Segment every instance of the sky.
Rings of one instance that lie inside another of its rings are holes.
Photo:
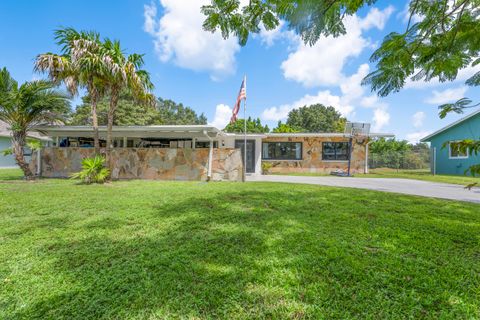
[[[1,0],[0,5],[0,67],[6,67],[18,82],[40,79],[43,75],[34,73],[33,64],[36,54],[60,51],[53,38],[53,30],[63,27],[73,27],[79,30],[96,30],[104,37],[120,40],[127,53],[141,53],[145,55],[145,69],[151,73],[156,95],[189,106],[199,113],[204,113],[212,125],[222,128],[228,123],[243,76],[247,75],[247,116],[258,117],[273,129],[279,120],[285,121],[290,110],[315,103],[333,106],[350,121],[371,123],[373,132],[393,133],[398,138],[414,142],[461,117],[453,114],[439,120],[437,106],[466,96],[475,100],[480,100],[478,89],[465,86],[464,80],[480,69],[468,68],[460,71],[456,81],[447,83],[408,81],[404,89],[385,98],[379,98],[366,86],[360,86],[361,79],[376,67],[369,62],[369,57],[380,44],[384,36],[393,31],[401,32],[405,30],[407,20],[407,1],[378,1],[374,6],[362,8],[356,15],[348,17],[345,22],[347,34],[336,38],[323,37],[313,46],[306,45],[283,23],[275,30],[252,36],[246,46],[241,47],[236,38],[224,39],[220,35],[204,31],[201,26],[204,18],[200,12],[200,6],[209,0],[121,0],[111,1],[85,0],[81,2],[58,0],[33,1],[27,0]],[[80,101],[77,97],[73,102],[73,108]]]

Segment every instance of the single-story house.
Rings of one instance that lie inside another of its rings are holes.
[[[0,120],[0,168],[17,168],[17,166],[13,155],[2,155],[2,151],[12,148],[11,137],[11,132],[8,125],[4,122]],[[47,137],[41,136],[36,132],[32,132],[27,136],[32,139],[39,139],[47,141],[48,139]],[[29,156],[27,156],[27,160],[29,161]],[[29,151],[25,152],[28,155]]]
[[[433,174],[441,174],[464,175],[465,171],[472,165],[480,163],[480,155],[471,154],[468,152],[461,152],[455,147],[452,148],[452,143],[467,139],[480,140],[480,110],[478,110],[423,138],[420,142],[430,142],[431,154],[431,170]]]
[[[243,134],[227,133],[208,125],[163,125],[161,126],[113,126],[112,177],[120,179],[142,178],[151,179],[192,180],[243,180],[243,147],[245,138]],[[367,169],[368,143],[374,137],[391,137],[391,134],[368,134],[368,136],[353,136],[342,133],[268,133],[264,134],[247,134],[246,141],[247,145],[246,174],[262,174],[262,162],[271,163],[271,172],[279,173],[302,172],[328,172],[338,169],[347,170],[349,162],[349,142],[352,137],[351,173],[364,173]],[[42,134],[51,138],[51,142],[39,152],[39,159],[36,154],[31,163],[37,173],[46,177],[65,177],[80,169],[81,159],[93,155],[93,131],[91,126],[39,126],[35,129]],[[105,147],[106,127],[99,127],[101,147]]]

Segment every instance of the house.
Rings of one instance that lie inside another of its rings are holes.
[[[420,142],[430,142],[430,146],[432,155],[431,168],[433,174],[441,174],[464,175],[466,170],[472,165],[480,163],[480,155],[461,152],[454,147],[453,142],[460,141],[466,139],[472,139],[476,140],[480,139],[480,110],[478,110],[423,138]]]
[[[13,155],[2,155],[2,151],[12,148],[11,139],[11,132],[8,125],[4,122],[0,120],[0,168],[17,168],[17,166]],[[48,138],[40,136],[37,132],[29,133],[28,137],[34,139],[48,140]],[[26,154],[28,155],[31,152],[27,151]],[[30,158],[27,156],[27,162]]]
[[[243,179],[243,151],[246,137],[242,134],[227,133],[208,125],[168,125],[164,126],[113,126],[112,177],[120,179],[140,178],[145,179],[192,180],[230,180],[237,181]],[[339,133],[268,133],[264,134],[247,134],[246,139],[247,150],[246,163],[246,174],[262,174],[262,162],[272,163],[270,171],[276,173],[309,172],[327,173],[337,169],[347,170],[350,157],[350,141],[352,137],[351,168],[352,173],[362,173],[366,171],[368,144],[371,138],[393,136],[389,134],[374,134],[353,137],[349,134]],[[66,177],[72,173],[80,170],[81,159],[93,155],[93,129],[88,126],[40,126],[35,129],[42,134],[51,137],[51,142],[39,152],[40,158],[35,155],[31,164],[36,172],[45,177]],[[105,147],[106,127],[102,125],[99,129],[101,147]]]

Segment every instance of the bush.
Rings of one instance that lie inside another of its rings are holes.
[[[86,158],[82,160],[82,170],[69,176],[73,179],[81,179],[83,183],[89,184],[94,183],[104,183],[108,179],[110,172],[105,166],[105,158],[97,155],[93,158]]]
[[[268,162],[262,162],[262,174],[266,175],[269,174],[270,169],[272,168],[272,164]]]

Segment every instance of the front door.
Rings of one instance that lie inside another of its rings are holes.
[[[246,163],[247,161],[246,168],[246,173],[254,173],[255,171],[255,140],[247,140],[247,146]],[[242,159],[242,163],[244,160],[244,141],[243,139],[241,140],[235,140],[235,148],[240,149],[241,149]]]

